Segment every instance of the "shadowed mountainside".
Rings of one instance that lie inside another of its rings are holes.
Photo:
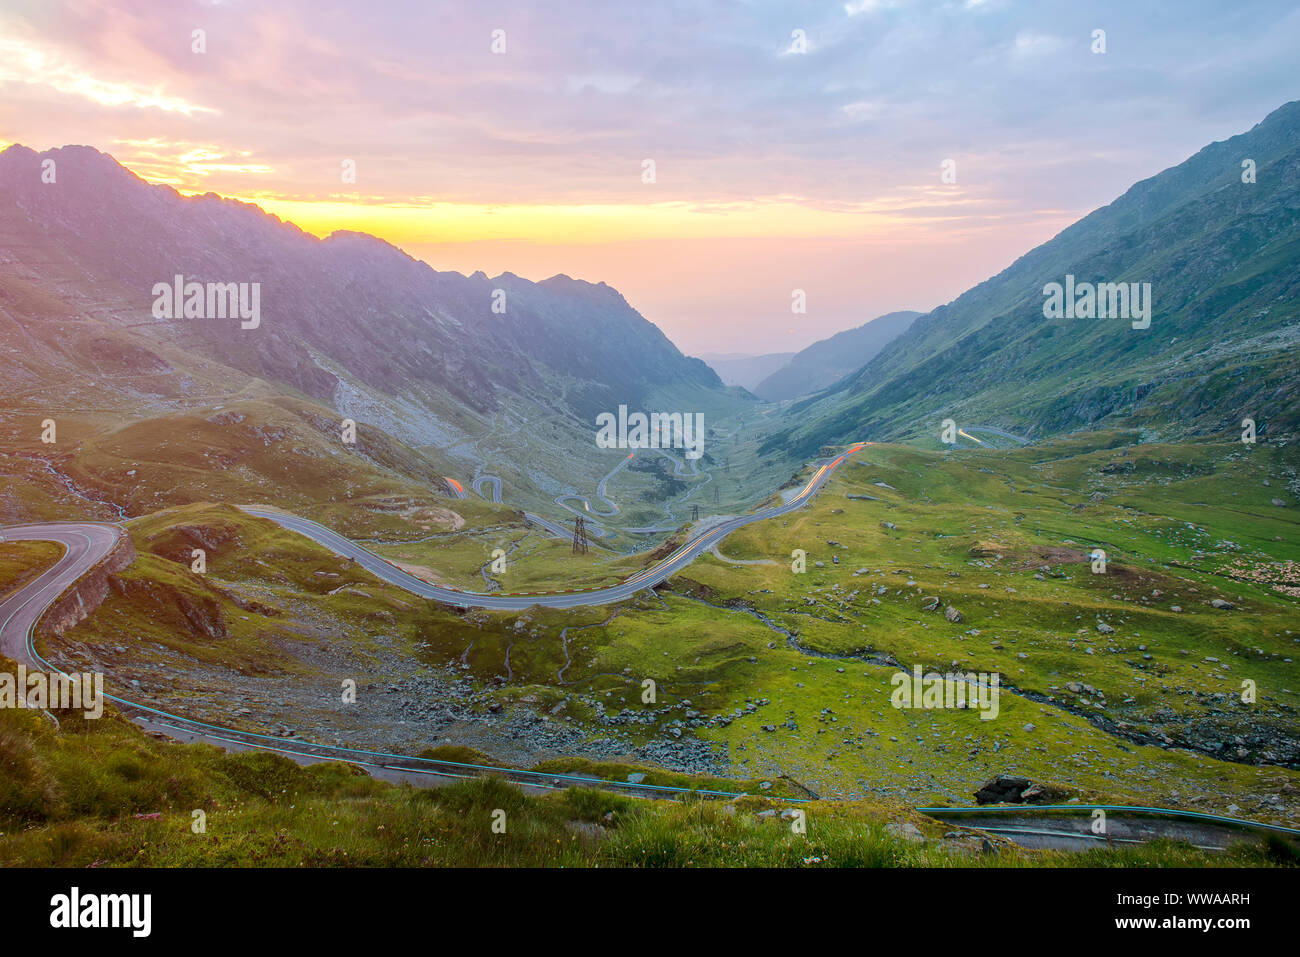
[[[812,344],[792,357],[789,362],[763,379],[752,391],[761,398],[772,400],[790,399],[824,390],[867,363],[892,341],[907,330],[921,313],[910,311],[898,311],[881,316],[858,327],[841,332]]]
[[[71,278],[90,302],[102,293],[122,307],[116,318],[124,325],[149,326],[145,339],[165,339],[252,376],[285,385],[323,403],[332,401],[343,382],[410,400],[437,414],[448,398],[482,415],[518,399],[560,408],[584,420],[620,404],[639,405],[654,391],[682,387],[722,390],[717,376],[702,361],[685,357],[611,287],[556,276],[536,284],[507,273],[495,278],[436,271],[376,237],[343,230],[321,240],[248,204],[208,194],[186,198],[167,186],[150,185],[93,148],[73,146],[38,154],[17,144],[0,153],[0,235],[5,279],[29,266],[36,277],[64,289]],[[223,319],[159,320],[152,316],[153,286],[180,274],[189,282],[261,282],[261,326],[245,330]],[[56,182],[42,183],[41,162],[55,161]],[[493,311],[494,294],[504,292],[504,313]]]

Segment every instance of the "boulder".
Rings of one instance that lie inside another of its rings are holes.
[[[1068,792],[1061,788],[1047,784],[1036,783],[1032,784],[1020,793],[1021,801],[1030,804],[1052,804],[1061,802],[1068,796]]]
[[[978,804],[1008,803],[1021,803],[1020,794],[1030,786],[1031,782],[1026,778],[1003,774],[995,777],[984,783],[974,794]]]
[[[1061,788],[1051,784],[1035,783],[1023,777],[1005,774],[996,776],[985,783],[975,794],[978,804],[1010,803],[1050,804],[1062,802],[1068,796],[1068,792]]]
[[[909,822],[893,822],[885,826],[885,831],[896,837],[912,842],[920,843],[925,841],[925,837],[921,831]]]

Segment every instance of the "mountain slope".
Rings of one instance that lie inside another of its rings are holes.
[[[775,400],[794,398],[823,390],[867,363],[895,338],[905,332],[921,313],[910,311],[898,311],[881,316],[858,327],[841,332],[812,344],[797,354],[786,364],[762,380],[752,391],[761,398]]]
[[[515,276],[438,272],[378,238],[338,231],[322,241],[254,206],[209,194],[185,198],[169,187],[148,184],[95,149],[75,145],[40,153],[14,145],[0,154],[0,347],[11,359],[0,374],[4,394],[24,397],[34,411],[60,404],[70,388],[85,390],[65,411],[111,408],[134,419],[254,396],[294,395],[385,430],[408,445],[449,450],[464,457],[466,470],[480,466],[475,439],[494,431],[499,465],[516,467],[547,488],[567,483],[592,448],[595,415],[622,405],[712,413],[743,404],[702,361],[684,356],[612,288],[559,276],[535,284]],[[189,283],[260,283],[260,325],[243,329],[238,318],[158,318],[154,287],[179,275]],[[55,182],[42,182],[43,161],[54,162]]]
[[[1293,356],[1300,334],[1297,317],[1300,270],[1300,102],[1281,107],[1247,133],[1207,146],[1186,162],[1142,182],[952,302],[923,317],[859,371],[841,381],[827,396],[797,404],[764,448],[798,456],[829,442],[937,433],[941,417],[997,425],[1034,437],[1100,425],[1136,425],[1174,434],[1236,429],[1245,415],[1281,432],[1296,428],[1300,405]],[[1134,329],[1126,319],[1044,319],[1044,285],[1064,282],[1067,273],[1081,281],[1151,283],[1154,310],[1148,330]],[[1257,183],[1242,182],[1242,160],[1256,163]]]
[[[765,378],[783,366],[794,357],[795,353],[775,353],[759,355],[729,354],[707,354],[700,356],[719,376],[726,386],[739,386],[751,391]]]

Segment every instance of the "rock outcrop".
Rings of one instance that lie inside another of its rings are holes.
[[[110,580],[119,572],[130,566],[135,561],[136,553],[130,536],[124,534],[109,554],[95,567],[62,594],[40,620],[38,628],[45,633],[60,634],[86,618],[105,600],[110,590]]]

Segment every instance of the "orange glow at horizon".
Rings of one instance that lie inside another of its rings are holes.
[[[926,199],[902,198],[830,209],[787,198],[720,204],[677,202],[622,204],[529,204],[495,205],[467,203],[377,203],[346,199],[303,200],[253,194],[229,197],[255,205],[321,238],[339,229],[369,233],[404,249],[410,245],[508,240],[561,245],[599,243],[646,239],[779,237],[784,238],[874,238],[898,234],[901,228],[944,225],[964,217],[915,213],[930,206]],[[181,188],[184,195],[199,195],[204,191]]]

